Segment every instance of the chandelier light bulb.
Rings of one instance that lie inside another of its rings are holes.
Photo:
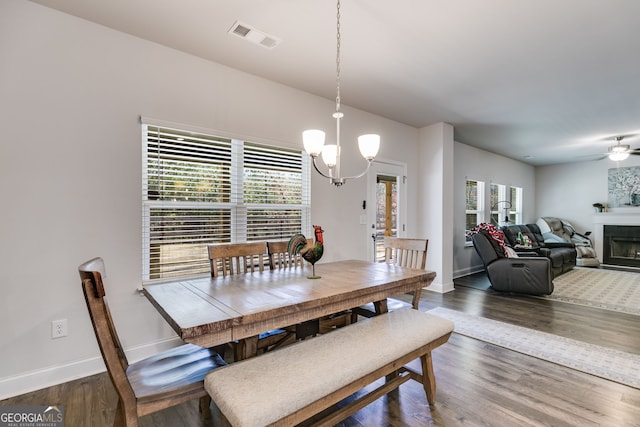
[[[303,132],[303,144],[306,152],[313,157],[317,157],[322,152],[325,140],[325,132],[320,130],[313,129],[311,130],[307,130]]]
[[[339,146],[331,144],[329,145],[325,145],[322,150],[322,159],[328,168],[333,168],[336,166],[339,153]]]
[[[371,161],[375,158],[378,153],[380,145],[380,136],[376,134],[366,134],[358,137],[358,141],[360,153],[366,160]]]

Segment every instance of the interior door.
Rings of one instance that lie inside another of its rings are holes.
[[[369,226],[369,251],[373,261],[384,261],[384,255],[383,240],[385,236],[392,237],[401,237],[405,235],[406,209],[405,191],[406,179],[406,166],[402,164],[375,161],[368,174],[367,218]]]

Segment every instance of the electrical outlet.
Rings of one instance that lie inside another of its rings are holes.
[[[68,335],[68,328],[67,319],[59,319],[61,320],[56,320],[52,321],[52,328],[51,332],[52,338],[53,339],[64,337]]]

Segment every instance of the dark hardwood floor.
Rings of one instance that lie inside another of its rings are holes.
[[[437,381],[437,403],[429,408],[422,387],[412,380],[398,390],[378,400],[343,422],[340,426],[412,426],[640,426],[640,390],[566,368],[453,333],[449,342],[434,351],[434,365]],[[420,307],[424,311],[440,306],[621,350],[640,354],[640,317],[526,296],[505,295],[489,290],[480,290],[469,286],[468,277],[457,281],[455,291],[445,294],[423,292]],[[100,374],[1,401],[0,405],[41,405],[62,404],[65,408],[66,426],[112,426],[116,402],[116,395],[106,374]],[[204,421],[198,417],[197,401],[194,401],[141,418],[140,426],[220,426],[216,411],[212,420]],[[481,274],[474,279],[483,280]]]

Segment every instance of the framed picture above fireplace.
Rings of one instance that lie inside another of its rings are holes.
[[[640,167],[622,167],[618,168],[612,168],[608,170],[608,206],[613,208],[622,207],[640,207]]]

